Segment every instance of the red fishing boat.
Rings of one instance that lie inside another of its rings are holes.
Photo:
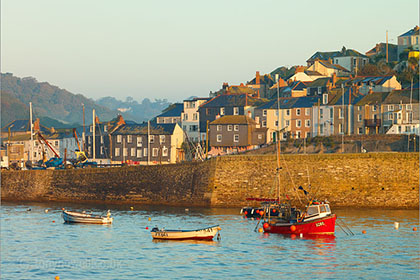
[[[335,234],[335,227],[336,215],[332,213],[328,203],[322,203],[314,201],[309,204],[305,212],[301,214],[299,210],[295,208],[293,208],[286,204],[280,205],[280,207],[274,206],[279,209],[279,216],[272,218],[270,217],[264,222],[263,227],[264,231],[269,233],[292,234],[317,235],[322,235],[326,234],[331,235]]]

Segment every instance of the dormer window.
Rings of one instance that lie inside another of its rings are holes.
[[[104,132],[107,132],[107,125],[104,125]]]
[[[328,94],[323,94],[323,103],[325,106],[328,102]]]
[[[233,110],[233,114],[235,115],[239,115],[239,108],[238,107],[234,107]]]
[[[220,114],[221,116],[225,115],[225,109],[226,108],[222,107],[220,109]]]

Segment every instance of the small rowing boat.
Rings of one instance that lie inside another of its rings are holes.
[[[173,230],[159,229],[156,227],[151,230],[151,234],[154,240],[155,239],[178,240],[213,240],[214,236],[222,229],[217,225],[215,226],[209,227],[201,229],[193,230]]]
[[[100,224],[110,224],[113,222],[113,218],[109,216],[111,216],[110,210],[109,209],[106,216],[95,215],[70,211],[63,209],[62,216],[65,222],[68,223],[79,223]]]

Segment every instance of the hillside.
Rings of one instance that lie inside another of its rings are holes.
[[[137,122],[142,122],[150,119],[155,116],[160,114],[170,103],[165,99],[163,100],[157,99],[153,102],[147,98],[143,99],[141,103],[139,103],[131,97],[127,97],[125,101],[118,100],[113,97],[105,97],[96,101],[97,104],[104,106],[111,109],[126,113],[131,115],[133,120]]]
[[[38,82],[34,77],[19,78],[10,73],[1,74],[1,127],[16,119],[29,118],[29,102],[33,103],[33,112],[34,118],[48,117],[48,118],[59,121],[66,124],[82,123],[82,103],[85,105],[86,119],[87,124],[92,122],[91,112],[93,107],[101,120],[109,120],[113,118],[120,112],[95,103],[95,101],[80,94],[74,94],[66,90],[50,84],[46,82]],[[121,113],[127,119],[133,119],[133,116],[128,113]]]

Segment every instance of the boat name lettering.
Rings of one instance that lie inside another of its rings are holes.
[[[155,233],[157,236],[163,237],[167,237],[168,235],[168,233],[164,232],[159,232],[159,231]]]
[[[318,222],[317,224],[316,222],[316,227],[322,226],[326,224],[323,222]]]

